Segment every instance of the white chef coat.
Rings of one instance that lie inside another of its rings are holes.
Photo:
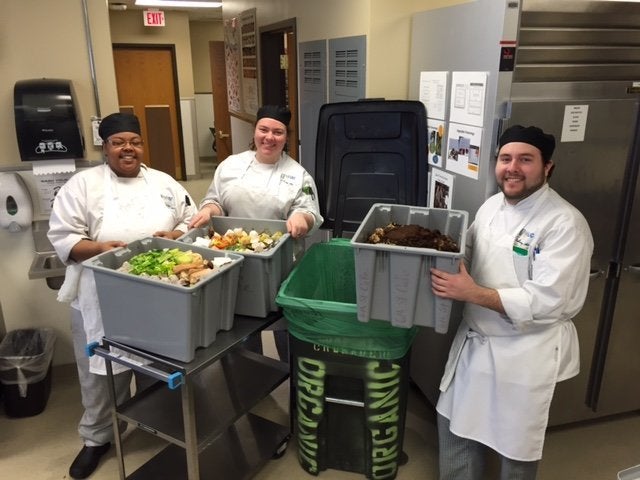
[[[506,313],[502,315],[492,310],[468,303],[451,349],[440,387],[441,393],[437,407],[438,412],[449,419],[451,432],[461,437],[472,439],[487,445],[506,457],[521,461],[533,461],[541,459],[550,403],[557,382],[577,375],[579,368],[579,354],[577,332],[571,319],[582,309],[588,287],[593,241],[588,225],[581,213],[546,185],[516,205],[507,204],[502,192],[492,196],[481,206],[469,231],[467,239],[470,274],[479,285],[497,289]]]
[[[254,151],[249,150],[229,157],[219,164],[214,173],[214,177],[204,198],[200,204],[200,208],[207,204],[216,204],[226,216],[246,218],[258,218],[278,220],[285,220],[292,214],[298,212],[311,214],[315,221],[308,235],[317,230],[323,221],[319,208],[317,190],[314,180],[300,164],[283,152],[279,160],[273,164],[264,164],[256,160]]]
[[[130,242],[151,236],[157,231],[187,230],[188,222],[196,211],[194,203],[185,189],[171,177],[165,173],[142,166],[139,174],[136,178],[118,177],[107,164],[76,173],[60,190],[55,199],[50,219],[48,237],[62,261],[68,264],[64,283],[59,292],[58,300],[71,302],[71,306],[82,311],[87,343],[101,340],[104,334],[93,271],[73,262],[69,257],[72,248],[81,239],[100,241],[116,240]],[[105,374],[104,358],[95,355],[90,358],[90,369],[92,373]],[[126,369],[120,365],[113,364],[114,374]]]

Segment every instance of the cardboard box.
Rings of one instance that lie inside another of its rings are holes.
[[[187,245],[181,242],[159,238],[147,238],[127,244],[127,248],[119,248],[98,255],[85,261],[82,265],[93,270],[95,278],[106,338],[157,354],[186,362],[193,360],[196,348],[209,346],[213,343],[219,330],[229,330],[233,327],[234,311],[240,268],[244,258],[240,255]],[[200,253],[205,259],[212,260],[218,257],[228,257],[234,261],[225,265],[217,272],[205,277],[191,287],[165,283],[156,279],[142,277],[117,271],[126,260],[150,250],[172,248]]]
[[[364,323],[372,319],[388,321],[395,326],[407,328],[414,325],[434,328],[437,333],[447,333],[452,300],[436,297],[431,290],[430,267],[456,273],[465,250],[468,213],[463,211],[390,204],[374,204],[351,240],[355,253],[355,261],[358,319]],[[406,225],[415,224],[431,230],[436,229],[452,238],[460,248],[460,252],[448,252],[431,249],[367,243],[367,238],[376,228],[385,226],[391,223]]]

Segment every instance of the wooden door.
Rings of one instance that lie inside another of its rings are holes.
[[[215,138],[217,150],[217,161],[221,162],[232,153],[231,129],[228,105],[224,41],[209,41],[209,47],[212,89],[215,129]]]
[[[185,166],[182,146],[180,112],[177,89],[177,75],[174,46],[113,45],[115,70],[120,110],[133,112],[139,118],[145,143],[145,164],[156,169],[163,171],[178,180],[185,180]]]

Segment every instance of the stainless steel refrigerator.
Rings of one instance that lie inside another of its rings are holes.
[[[595,244],[589,290],[585,306],[574,320],[579,334],[581,353],[581,373],[575,378],[558,384],[550,415],[550,426],[640,409],[640,281],[640,204],[638,186],[638,103],[640,87],[640,3],[623,1],[553,0],[480,0],[419,13],[413,16],[410,83],[410,99],[418,99],[420,71],[488,72],[478,179],[455,174],[451,208],[468,210],[471,220],[482,201],[497,191],[493,174],[497,141],[502,131],[512,124],[536,125],[556,135],[555,170],[549,184],[584,214],[593,232]],[[411,377],[431,402],[437,401],[438,385],[461,305],[455,305],[449,334],[439,335],[423,329],[413,346]],[[584,134],[567,135],[567,116],[577,108]]]

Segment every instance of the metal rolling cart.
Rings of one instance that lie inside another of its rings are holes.
[[[210,347],[196,350],[194,361],[185,363],[159,356],[104,338],[101,345],[95,343],[87,346],[88,355],[97,354],[105,359],[111,397],[116,450],[121,479],[154,479],[247,478],[270,459],[283,455],[291,434],[291,428],[254,414],[249,411],[289,377],[289,368],[286,363],[237,347],[250,335],[264,329],[281,318],[281,313],[274,312],[262,319],[236,315],[232,331],[219,331],[215,341]],[[126,476],[120,424],[123,421],[166,440],[169,445],[131,474]],[[124,365],[160,381],[120,405],[116,405],[112,361]],[[111,346],[136,355],[140,361],[122,357],[110,351]]]

